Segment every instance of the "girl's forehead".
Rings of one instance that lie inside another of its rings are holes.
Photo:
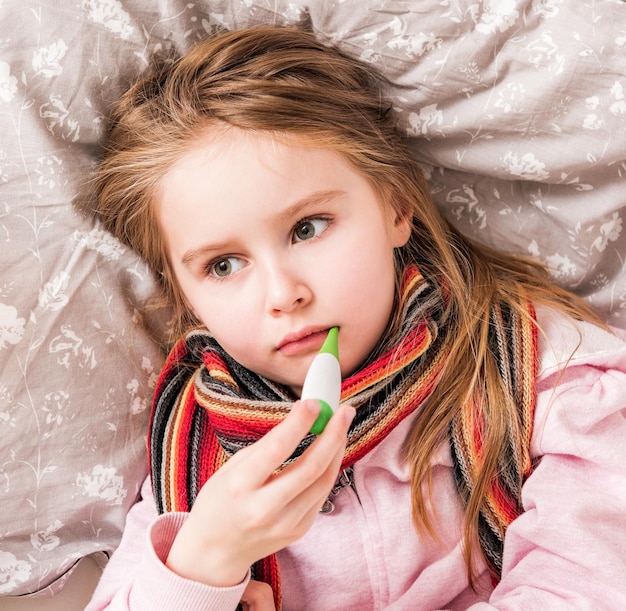
[[[299,193],[320,184],[320,188],[336,189],[338,184],[349,180],[354,171],[337,152],[317,147],[311,148],[297,138],[287,138],[273,134],[239,129],[234,127],[220,128],[213,130],[205,130],[162,177],[157,198],[157,207],[178,207],[187,196],[192,200],[201,199],[206,203],[232,200],[239,195],[257,199],[270,192],[278,198],[282,196],[295,196]]]
[[[353,165],[347,156],[323,145],[319,140],[313,143],[311,138],[292,133],[253,131],[223,124],[207,127],[194,138],[180,156],[165,173],[160,182],[159,196],[163,194],[163,189],[168,183],[177,182],[191,176],[195,178],[201,173],[206,175],[218,171],[217,179],[221,182],[225,175],[234,180],[240,179],[250,182],[269,172],[285,176],[292,175],[307,176],[323,168],[333,169],[332,175],[346,170],[361,174]],[[257,171],[246,173],[245,168],[253,168]]]
[[[221,155],[229,150],[257,152],[261,149],[285,147],[290,148],[324,148],[318,145],[314,146],[314,139],[305,135],[281,131],[262,131],[246,129],[220,121],[212,122],[200,131],[196,137],[189,143],[187,151],[182,155],[181,159],[190,156],[196,156],[199,151],[203,150],[207,151],[218,149]]]
[[[194,202],[206,213],[216,217],[225,205],[232,206],[235,200],[249,200],[268,211],[282,205],[307,198],[313,192],[350,191],[366,181],[378,195],[379,203],[385,207],[390,202],[384,191],[357,167],[348,156],[322,144],[320,139],[313,144],[310,138],[296,134],[247,130],[221,123],[210,124],[198,134],[188,148],[161,178],[154,202],[155,219],[163,226],[166,218],[175,219],[182,213],[182,207]]]

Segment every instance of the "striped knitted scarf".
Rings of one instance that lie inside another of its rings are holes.
[[[206,330],[194,330],[174,346],[160,375],[154,401],[148,445],[153,488],[159,512],[189,511],[203,483],[234,453],[258,440],[286,416],[295,399],[287,389],[244,368],[226,354]],[[417,410],[430,395],[446,362],[450,341],[443,324],[444,298],[440,288],[424,279],[415,267],[410,267],[404,275],[398,303],[403,315],[403,325],[397,334],[361,369],[343,381],[340,401],[352,404],[358,410],[350,429],[342,469],[349,468],[376,446],[405,418]],[[521,511],[521,483],[530,471],[529,443],[535,396],[536,333],[528,318],[503,305],[494,305],[491,317],[490,347],[497,356],[502,379],[518,407],[518,421],[510,427],[509,452],[483,503],[479,528],[480,544],[493,575],[500,575],[503,541],[506,527]],[[458,490],[465,503],[473,486],[472,475],[480,459],[483,422],[476,401],[470,401],[459,417],[452,422],[449,435]],[[277,609],[281,603],[280,576],[274,555],[257,562],[252,569],[254,578],[268,583],[273,587]],[[314,436],[308,435],[289,460],[294,460],[312,443]],[[534,316],[532,306],[528,304],[529,313]]]

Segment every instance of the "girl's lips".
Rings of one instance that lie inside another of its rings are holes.
[[[278,348],[278,352],[290,356],[304,352],[319,351],[328,333],[328,328],[316,329],[312,329],[304,330],[298,333],[287,335],[281,342]]]

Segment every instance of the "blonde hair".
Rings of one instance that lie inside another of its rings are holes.
[[[581,299],[551,284],[540,265],[521,257],[496,251],[466,239],[445,221],[433,203],[426,181],[396,128],[394,117],[383,97],[385,82],[374,69],[317,40],[313,34],[293,29],[266,27],[220,34],[203,41],[177,61],[166,64],[135,84],[121,99],[113,113],[106,151],[96,179],[97,210],[106,228],[143,257],[160,278],[165,301],[174,306],[178,333],[197,323],[180,292],[168,261],[153,206],[163,176],[209,127],[221,125],[303,139],[307,144],[339,152],[372,183],[382,201],[395,209],[403,218],[412,219],[412,234],[408,244],[397,252],[398,276],[408,263],[416,263],[424,276],[445,284],[450,294],[445,318],[454,341],[450,357],[435,391],[417,420],[405,446],[412,473],[413,517],[417,527],[437,537],[428,514],[423,482],[430,483],[430,459],[447,437],[450,424],[468,396],[484,395],[483,409],[486,421],[483,461],[465,513],[465,551],[468,573],[472,579],[472,548],[477,536],[480,502],[495,474],[498,457],[504,454],[506,423],[516,421],[515,409],[497,373],[497,363],[487,344],[490,303],[502,299],[520,311],[526,298],[552,306],[575,317],[600,321]]]

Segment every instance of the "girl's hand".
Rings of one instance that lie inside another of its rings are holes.
[[[270,585],[262,582],[251,580],[245,590],[241,600],[241,604],[244,611],[275,611],[274,596]]]
[[[337,478],[345,447],[348,428],[355,414],[354,408],[345,405],[340,407],[328,423],[324,431],[298,459],[280,471],[276,472],[308,432],[321,408],[316,400],[297,401],[286,419],[256,443],[238,452],[204,484],[196,500],[188,518],[175,539],[166,562],[168,567],[183,577],[218,587],[235,586],[243,581],[250,566],[258,560],[278,551],[304,535],[311,526]]]

